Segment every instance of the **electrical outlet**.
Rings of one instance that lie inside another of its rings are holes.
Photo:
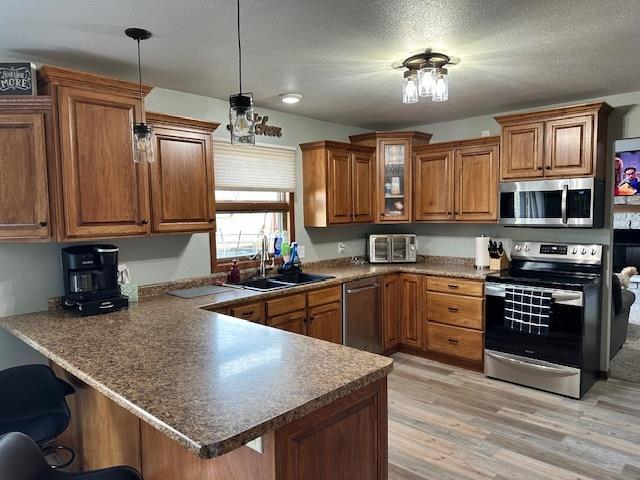
[[[300,259],[304,259],[305,257],[305,249],[304,245],[298,245],[298,250],[297,248],[298,255]]]
[[[481,136],[484,137],[489,137],[491,135],[489,130],[484,130],[481,132]]]
[[[344,253],[344,252],[347,248],[346,244],[342,243],[344,242],[339,242],[338,245],[338,253],[340,254]]]

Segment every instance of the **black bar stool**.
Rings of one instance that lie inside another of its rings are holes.
[[[141,475],[133,468],[126,466],[114,467],[80,473],[65,472],[51,469],[39,448],[31,438],[19,432],[11,432],[0,437],[0,479],[7,480],[142,480]]]
[[[55,467],[67,466],[73,459],[74,452],[67,447],[47,445],[68,427],[70,419],[70,413],[65,399],[67,395],[74,393],[73,387],[55,376],[54,372],[46,365],[26,365],[7,369],[0,372],[0,435],[10,432],[20,432],[26,434],[42,448],[48,450],[62,449],[67,451],[72,458],[64,464]]]

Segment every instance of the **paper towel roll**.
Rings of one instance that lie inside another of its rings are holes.
[[[484,237],[475,237],[475,262],[476,268],[488,268],[490,263],[490,258],[488,249],[490,238],[482,236]]]

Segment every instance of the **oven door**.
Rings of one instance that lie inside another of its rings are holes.
[[[372,235],[369,239],[369,261],[372,263],[388,263],[392,261],[391,237],[384,235]]]
[[[594,218],[594,205],[599,208],[604,200],[604,194],[601,182],[592,178],[581,178],[519,182],[503,182],[500,186],[500,223],[505,225],[577,227],[588,227],[601,226],[602,221],[598,213]]]
[[[535,287],[536,290],[551,291],[553,298],[549,332],[546,336],[514,331],[505,326],[504,315],[505,292],[507,287],[512,285],[490,282],[485,284],[486,322],[485,347],[490,350],[551,362],[555,364],[565,365],[580,368],[581,364],[581,346],[583,319],[583,307],[584,299],[582,291],[549,289]]]

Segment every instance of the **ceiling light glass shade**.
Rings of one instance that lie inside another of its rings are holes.
[[[290,104],[294,104],[300,102],[303,96],[299,94],[295,94],[291,93],[292,94],[283,94],[281,97],[282,102],[285,103]]]
[[[418,70],[418,84],[419,82],[418,90],[419,96],[424,97],[431,97],[433,92],[435,77],[435,68],[431,67],[426,67]]]
[[[133,154],[135,163],[154,163],[153,131],[153,127],[151,125],[143,123],[135,123],[132,128],[133,138]]]
[[[441,68],[436,69],[433,91],[432,96],[432,101],[437,102],[442,102],[448,100],[448,73],[447,69]]]
[[[231,144],[248,144],[255,145],[255,126],[252,94],[248,94],[241,94],[233,95],[229,97],[230,106],[229,115],[231,135]]]
[[[403,97],[402,101],[406,104],[414,103],[418,102],[418,80],[417,75],[415,71],[408,70],[404,72],[403,89]]]

